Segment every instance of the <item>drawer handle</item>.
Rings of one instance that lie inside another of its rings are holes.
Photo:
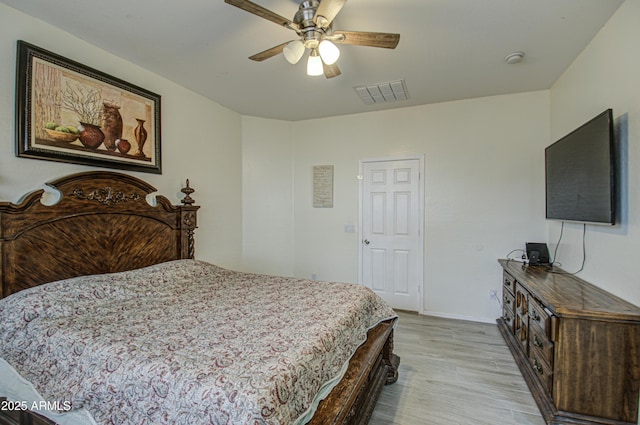
[[[509,279],[504,279],[504,285],[508,287],[512,286],[511,285],[511,281],[507,280]]]
[[[512,319],[510,318],[512,317],[504,316],[503,315],[503,319],[508,323],[510,323]]]
[[[539,322],[541,318],[539,314],[534,310],[532,312],[533,317],[532,317],[535,321]]]
[[[540,340],[537,335],[534,335],[533,340],[533,342],[534,346],[538,347],[542,347],[543,345],[541,341]]]
[[[543,375],[544,373],[543,369],[539,363],[538,363],[536,359],[534,359],[534,363],[533,368],[538,374]]]

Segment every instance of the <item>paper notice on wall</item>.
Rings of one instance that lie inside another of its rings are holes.
[[[313,208],[333,208],[333,187],[334,165],[323,165],[321,166],[313,166]]]

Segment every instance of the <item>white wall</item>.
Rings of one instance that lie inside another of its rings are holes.
[[[283,121],[249,117],[242,118],[243,139],[243,270],[275,275],[293,276],[293,222],[293,159],[291,123]]]
[[[15,157],[15,137],[14,112],[16,40],[21,39],[161,95],[162,129],[162,175],[126,172],[151,183],[175,204],[183,196],[179,191],[188,177],[195,191],[193,197],[200,206],[196,253],[197,257],[233,268],[241,265],[242,224],[241,171],[241,119],[240,115],[133,64],[88,44],[59,29],[50,26],[0,3],[0,79],[0,200],[16,202],[25,192],[38,189],[45,182],[71,173],[96,169],[91,167]]]
[[[344,232],[345,224],[358,224],[358,163],[360,159],[416,154],[425,154],[425,285],[424,302],[426,313],[447,316],[492,321],[499,315],[497,302],[489,299],[489,290],[501,287],[501,270],[496,259],[504,257],[513,249],[522,248],[526,240],[544,240],[543,146],[548,142],[548,91],[491,97],[294,123],[294,214],[295,276],[310,278],[315,273],[319,279],[356,282],[358,278],[358,234]],[[334,164],[334,209],[312,208],[312,166]]]
[[[578,276],[640,306],[640,285],[638,285],[637,256],[640,251],[640,179],[637,174],[640,169],[640,59],[638,47],[640,36],[640,0],[627,0],[551,89],[551,136],[554,141],[607,108],[613,108],[619,140],[622,146],[621,191],[621,220],[613,227],[587,226],[586,237],[586,262],[584,271]],[[566,225],[564,236],[558,250],[558,259],[569,272],[579,270],[582,257],[582,225]],[[552,249],[558,240],[561,225],[550,221],[548,238]]]
[[[489,299],[488,292],[501,286],[501,270],[496,260],[521,247],[525,241],[545,240],[543,172],[543,147],[548,143],[548,91],[508,95],[285,124],[261,119],[243,119],[244,199],[244,233],[245,267],[258,272],[287,274],[289,266],[296,277],[358,282],[358,233],[344,233],[345,225],[358,225],[358,166],[361,159],[417,154],[425,154],[425,313],[493,322],[500,313],[498,303]],[[312,169],[313,165],[334,165],[334,208],[312,208]]]

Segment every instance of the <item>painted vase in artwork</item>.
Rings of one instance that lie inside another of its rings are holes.
[[[96,125],[80,122],[78,129],[80,132],[79,139],[84,146],[95,149],[99,147],[103,143],[105,136],[100,127]]]
[[[116,151],[116,141],[122,137],[123,125],[123,121],[120,112],[119,113],[120,106],[109,102],[103,102],[103,124],[102,128],[105,135],[104,144],[109,151]]]
[[[128,140],[124,139],[118,139],[114,142],[118,150],[123,154],[127,154],[129,151],[131,147],[131,145]]]
[[[134,131],[134,136],[138,146],[138,151],[136,155],[144,157],[143,148],[145,143],[147,139],[147,131],[144,127],[145,120],[140,119],[136,118],[138,124]]]

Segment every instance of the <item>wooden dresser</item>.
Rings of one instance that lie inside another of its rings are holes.
[[[498,260],[503,269],[503,316],[497,320],[498,327],[506,341],[545,419],[548,424],[581,424],[636,425],[638,421],[638,407],[640,392],[640,308],[558,268],[550,269],[546,266],[529,266],[517,261]]]

